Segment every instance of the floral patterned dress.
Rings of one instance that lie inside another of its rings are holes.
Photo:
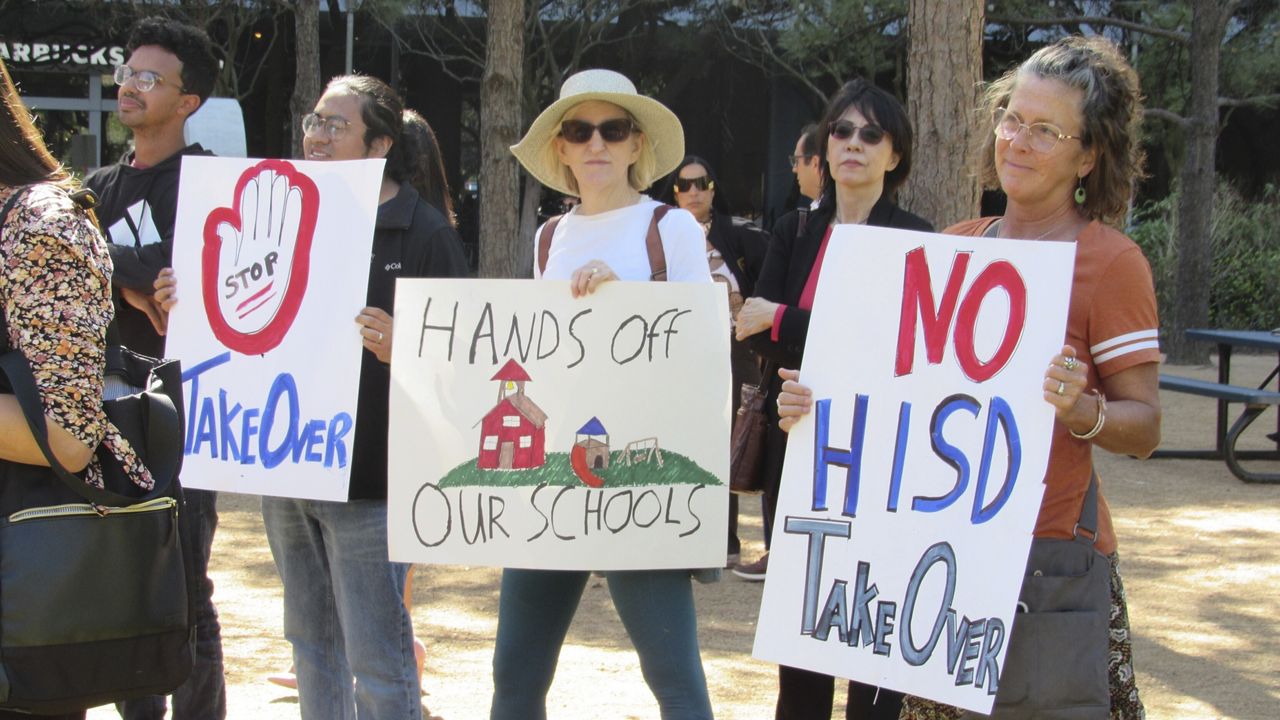
[[[119,459],[131,479],[141,488],[150,489],[155,483],[130,445],[107,419],[102,407],[106,329],[112,318],[110,279],[112,267],[106,244],[90,217],[60,188],[50,183],[31,186],[4,219],[0,240],[0,296],[7,328],[7,347],[21,350],[29,361],[47,416],[91,449],[103,444]],[[83,475],[88,483],[102,487],[100,464],[95,456]],[[20,188],[0,186],[0,207]]]

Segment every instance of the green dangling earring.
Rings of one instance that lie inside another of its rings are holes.
[[[1074,193],[1074,201],[1077,206],[1083,206],[1087,198],[1086,191],[1083,185],[1084,179],[1082,176],[1079,180],[1078,186]]]

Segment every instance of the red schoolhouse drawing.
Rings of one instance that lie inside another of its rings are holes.
[[[481,420],[480,447],[476,467],[483,469],[515,470],[541,467],[545,461],[545,424],[548,416],[525,394],[525,383],[530,381],[529,374],[512,358],[490,379],[499,382],[498,402]]]

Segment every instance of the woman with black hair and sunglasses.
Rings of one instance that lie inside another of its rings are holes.
[[[705,231],[707,261],[713,280],[724,284],[728,291],[731,317],[736,316],[746,298],[753,294],[756,280],[759,276],[771,235],[745,219],[729,215],[723,196],[718,190],[715,171],[707,161],[695,155],[687,155],[665,182],[659,199],[691,213]],[[757,384],[760,380],[758,359],[744,343],[731,337],[731,356],[733,411],[736,418],[743,383]],[[735,567],[740,559],[740,539],[737,534],[738,496],[731,493],[729,507],[728,543],[726,567]]]
[[[822,120],[819,146],[824,182],[821,204],[806,217],[794,212],[779,220],[753,297],[748,298],[736,319],[736,338],[748,341],[754,351],[783,368],[799,368],[803,353],[819,272],[844,274],[849,268],[823,267],[822,259],[833,228],[839,224],[868,225],[932,232],[931,223],[896,206],[892,198],[910,173],[913,132],[904,108],[895,97],[859,78],[845,84],[829,101]],[[779,692],[776,720],[829,720],[832,711],[833,677],[782,665],[779,670]],[[770,419],[765,452],[766,491],[763,505],[767,547],[772,530],[785,451],[785,434],[778,428],[776,401],[782,382],[776,374],[769,378],[769,390],[765,405]],[[851,681],[849,685],[846,719],[897,719],[902,699],[900,694]],[[767,555],[747,569],[762,573],[767,566]]]

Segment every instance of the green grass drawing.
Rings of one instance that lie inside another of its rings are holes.
[[[482,486],[489,487],[532,487],[544,483],[550,486],[582,486],[581,482],[570,467],[569,453],[547,452],[545,464],[539,468],[520,470],[484,470],[476,467],[476,457],[463,462],[444,475],[436,485],[442,488]],[[628,466],[617,451],[611,455],[609,469],[592,469],[593,473],[605,480],[605,488],[634,487],[657,485],[724,485],[722,481],[682,454],[667,450],[662,450],[664,465],[660,468],[656,462],[641,462]]]

